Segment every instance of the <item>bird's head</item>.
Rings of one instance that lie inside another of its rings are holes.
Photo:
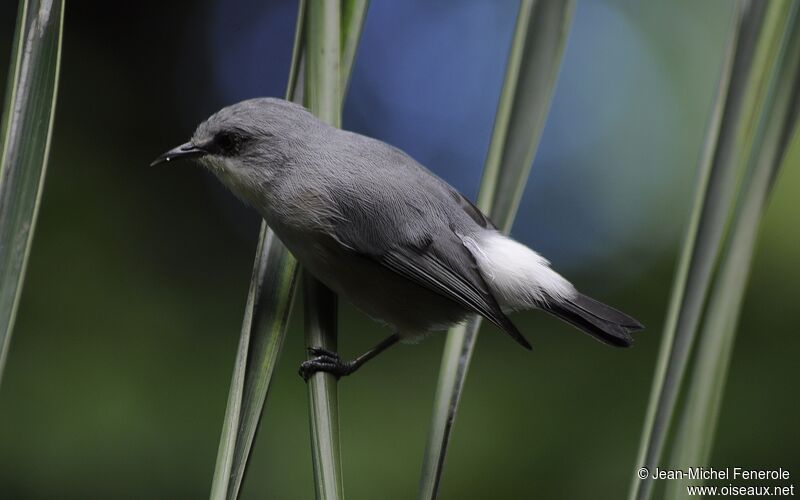
[[[314,137],[314,131],[324,125],[302,106],[281,99],[271,98],[258,98],[248,100],[223,108],[199,125],[189,141],[159,156],[150,165],[156,165],[186,159],[195,159],[218,175],[222,181],[239,194],[245,188],[268,181],[307,146],[308,138]]]

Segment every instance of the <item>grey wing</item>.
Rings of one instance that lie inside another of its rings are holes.
[[[497,229],[494,223],[477,207],[468,199],[452,187],[441,180],[443,187],[469,217],[480,226],[485,229]]]
[[[421,248],[409,247],[394,247],[376,260],[387,268],[428,289],[437,293],[486,318],[509,335],[526,349],[531,349],[531,345],[502,311],[476,267],[473,258],[463,245],[457,235],[450,233],[459,240],[446,242],[446,237]],[[443,245],[447,245],[447,250],[451,250],[455,247],[460,249],[455,261],[442,255]]]
[[[444,224],[431,227],[420,224],[410,233],[392,231],[392,234],[383,234],[380,244],[377,240],[382,227],[386,231],[386,221],[368,220],[354,220],[350,218],[349,222],[337,226],[337,238],[350,249],[378,263],[385,268],[486,318],[505,332],[525,348],[531,349],[531,345],[502,311],[479,272],[475,261],[457,234]],[[402,220],[397,226],[408,228],[409,220]],[[370,227],[372,231],[364,232],[362,227]]]
[[[343,175],[331,181],[338,189],[330,198],[336,200],[341,218],[335,226],[336,239],[349,249],[376,262],[385,268],[486,318],[530,350],[530,345],[503,312],[477,268],[477,264],[455,231],[468,233],[482,229],[495,229],[490,220],[451,186],[398,149],[376,140],[348,135],[371,153],[367,162],[360,165],[357,188],[347,184]]]

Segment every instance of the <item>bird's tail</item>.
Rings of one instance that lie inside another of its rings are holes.
[[[629,347],[633,341],[631,334],[644,328],[639,321],[609,306],[580,293],[576,294],[568,299],[550,300],[540,307],[549,313],[569,323],[603,343],[619,347]]]
[[[463,243],[472,255],[492,293],[504,311],[510,311],[540,308],[569,323],[604,343],[616,346],[626,347],[632,345],[631,333],[643,329],[642,324],[628,315],[579,293],[572,285],[549,266],[549,262],[531,249],[495,231],[487,231],[475,237],[462,238]]]

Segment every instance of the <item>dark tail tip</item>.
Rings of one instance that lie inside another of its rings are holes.
[[[519,344],[523,347],[528,350],[532,350],[532,346],[529,342],[521,333],[513,323],[506,317],[504,317],[505,321],[502,322],[501,327],[505,333],[506,333]]]
[[[618,310],[582,294],[578,293],[575,297],[565,301],[551,301],[542,309],[569,323],[598,340],[609,345],[620,347],[628,347],[632,345],[633,341],[632,333],[643,330],[644,326],[637,320],[630,316],[625,314]]]

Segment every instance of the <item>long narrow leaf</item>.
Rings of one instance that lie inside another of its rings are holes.
[[[502,231],[509,233],[531,167],[548,111],[570,25],[573,8],[573,1],[545,0],[536,2],[523,0],[520,5],[489,151],[478,197],[478,206],[494,220]],[[419,499],[432,499],[437,496],[448,444],[480,324],[480,317],[473,317],[464,325],[451,329],[446,342],[434,404],[434,410],[423,463],[419,493]]]
[[[321,119],[335,126],[340,126],[341,110],[340,61],[341,6],[339,0],[309,0],[306,30],[308,43],[306,53],[306,107]],[[310,429],[316,499],[344,499],[338,418],[338,401],[337,378],[330,374],[319,371],[308,380]],[[306,274],[304,282],[306,344],[310,347],[319,347],[333,351],[337,351],[337,301],[335,295],[310,275]]]
[[[234,370],[212,488],[211,499],[234,499],[238,497],[256,432],[270,385],[272,375],[281,350],[292,304],[297,273],[296,261],[267,226],[262,226],[262,233],[258,248]]]
[[[342,94],[342,106],[344,103],[344,96],[346,95],[350,77],[351,75],[357,49],[359,43],[369,4],[369,0],[342,0],[341,28],[341,58],[340,87]]]
[[[330,374],[318,372],[309,379],[310,426],[312,450],[312,460],[315,479],[316,499],[344,499],[340,447],[337,378]],[[309,274],[305,274],[304,285],[306,336],[307,345],[323,348],[335,352],[337,345],[337,296]]]
[[[256,433],[269,389],[272,377],[283,343],[296,287],[298,266],[295,260],[267,225],[262,222],[256,255],[245,312],[218,452],[210,496],[211,500],[234,499],[238,498]],[[300,65],[300,54],[305,13],[305,0],[299,0],[297,27],[287,88],[287,98],[291,100],[295,97]]]
[[[50,146],[56,100],[61,52],[64,11],[64,0],[20,0],[2,124],[0,167],[0,377],[1,381],[23,283],[28,256],[34,232]]]
[[[341,123],[341,111],[340,106],[342,95],[340,68],[341,64],[341,4],[339,0],[329,1],[309,0],[307,9],[306,28],[306,64],[305,101],[306,107],[318,117],[331,125],[339,127]]]
[[[350,75],[368,4],[365,0],[310,0],[307,19],[306,106],[321,119],[336,127],[340,126],[345,89]],[[337,378],[330,374],[319,371],[309,379],[310,426],[316,497],[322,499],[344,499],[339,434]],[[304,281],[306,340],[308,347],[319,347],[332,351],[337,351],[337,296],[311,276],[307,275]]]
[[[790,2],[780,0],[772,2],[740,2],[737,6],[715,107],[699,169],[697,188],[691,217],[673,290],[641,443],[637,465],[651,470],[658,465],[678,398],[679,392],[725,230],[732,212],[736,185],[756,142],[761,112],[770,95],[770,82],[779,57]],[[651,497],[652,479],[641,480],[634,473],[630,498],[640,500]]]
[[[722,258],[719,275],[711,295],[704,329],[701,334],[687,390],[687,401],[675,440],[670,468],[683,470],[687,467],[700,467],[708,465],[742,302],[745,291],[761,218],[774,179],[781,166],[787,147],[786,137],[794,130],[795,120],[791,104],[800,94],[800,27],[796,3],[789,32],[785,38],[788,42],[781,64],[777,67],[776,88],[771,106],[764,109],[761,117],[763,133],[758,145],[751,154],[748,176],[743,184],[741,197],[732,225],[731,235]],[[670,481],[667,486],[667,498],[680,499],[686,496],[687,481]]]

